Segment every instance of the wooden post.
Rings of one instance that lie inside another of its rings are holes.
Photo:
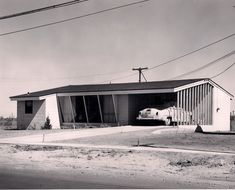
[[[181,126],[182,124],[182,100],[183,98],[182,97],[183,95],[181,90],[180,92],[180,121],[179,122]]]
[[[179,90],[177,93],[177,126],[179,126]]]
[[[99,95],[97,95],[97,97],[99,109],[101,121],[103,124],[103,120],[102,109],[101,108]]]
[[[199,111],[200,109],[199,110],[200,106],[200,92],[199,94],[200,90],[199,92],[199,86],[197,86],[197,124],[199,124],[200,123],[199,118]]]
[[[192,125],[192,116],[191,118],[192,110],[192,88],[189,88],[189,99],[188,97],[189,101],[188,100],[189,104],[189,108],[188,111],[189,115],[188,113],[189,117],[189,124]]]
[[[195,94],[194,96],[195,87],[192,87],[192,124],[195,124]]]
[[[75,118],[72,104],[71,96],[69,96],[70,106],[73,120],[73,123],[75,123]]]
[[[204,113],[205,115],[204,106],[204,92],[205,94],[204,84],[202,84],[202,114],[201,112],[202,118],[202,122],[203,126],[205,122],[204,119],[205,121],[205,116]]]
[[[117,112],[116,107],[114,96],[112,93],[112,97],[114,109],[115,115],[116,123],[118,123]],[[119,125],[120,124],[118,124],[118,125]]]
[[[87,122],[88,124],[89,122],[88,114],[86,104],[85,96],[83,96],[83,100],[85,111]]]

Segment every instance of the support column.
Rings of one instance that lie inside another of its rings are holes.
[[[188,125],[189,120],[187,119],[189,119],[188,116],[188,106],[189,102],[188,104],[189,96],[189,92],[188,94],[189,89],[186,89],[185,92],[185,120]]]
[[[204,103],[204,92],[205,94],[204,83],[202,86],[202,113],[201,111],[202,119],[202,125],[204,125],[205,121],[205,116]]]
[[[176,109],[177,113],[177,126],[179,126],[179,90],[177,93],[177,111]]]
[[[86,103],[85,96],[83,96],[83,100],[85,111],[87,123],[89,123],[88,113],[87,110]]]
[[[195,96],[194,95],[195,87],[192,87],[192,124],[195,124]]]
[[[185,116],[185,90],[182,91],[183,95],[182,100],[182,105],[183,111],[182,109],[183,114],[182,117],[183,115],[182,119],[182,123],[184,126]]]
[[[205,87],[205,125],[208,125],[208,85],[206,82]]]
[[[70,106],[73,120],[73,123],[75,123],[75,120],[74,113],[72,105],[71,96],[69,96]]]
[[[102,109],[101,108],[99,95],[97,95],[97,97],[99,109],[101,121],[103,124],[103,120]]]
[[[183,94],[181,90],[180,92],[180,118],[179,116],[180,120],[179,122],[181,126],[182,124],[182,108],[183,110],[182,106],[183,108],[182,103],[183,96],[182,98]]]
[[[197,124],[201,123],[200,122],[199,117],[200,103],[200,90],[198,85],[197,87]]]
[[[116,122],[118,123],[118,118],[117,118],[117,110],[116,110],[116,104],[115,103],[114,95],[112,94],[113,106],[114,106],[114,112],[115,112],[115,120],[116,120]],[[118,125],[119,125],[119,124]]]
[[[210,90],[210,86],[211,85],[207,84],[207,124],[210,125],[210,108],[209,110],[210,104],[210,95],[209,90],[210,92],[209,88]]]
[[[192,125],[192,116],[191,118],[192,114],[191,116],[192,112],[192,88],[187,89],[189,90],[189,97],[188,95],[189,102],[188,100],[189,107],[188,111],[189,119],[189,124]]]

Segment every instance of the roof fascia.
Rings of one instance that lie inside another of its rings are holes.
[[[213,81],[212,80],[208,80],[211,85],[214,86],[215,86],[224,92],[229,96],[231,97],[229,98],[234,98],[234,96],[226,90],[219,85]]]
[[[174,92],[176,92],[190,88],[196,86],[207,83],[209,81],[207,80],[203,80],[202,78],[202,80],[192,83],[185,85],[175,88],[174,87]]]
[[[135,90],[119,91],[109,91],[93,92],[82,92],[66,93],[58,93],[57,96],[78,96],[95,95],[110,95],[114,94],[114,95],[131,94],[140,94],[157,93],[173,93],[174,91],[174,89],[154,89],[150,90]]]
[[[21,101],[34,100],[40,100],[40,98],[38,97],[10,97],[10,100],[13,101]]]

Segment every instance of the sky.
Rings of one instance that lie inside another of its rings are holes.
[[[16,116],[16,102],[9,100],[10,96],[67,85],[133,82],[138,81],[138,73],[131,70],[135,67],[153,67],[235,33],[235,0],[151,0],[146,2],[59,24],[14,34],[1,36],[1,34],[75,17],[118,6],[139,1],[137,0],[91,0],[70,6],[4,20],[0,20],[0,115],[6,117],[12,115]],[[145,71],[144,74],[148,81],[152,81],[189,78],[210,78],[223,71],[234,62],[234,54],[202,70],[183,77],[176,77],[201,67],[235,50],[235,35],[221,42],[183,58],[158,68]],[[42,0],[38,1],[28,0],[0,0],[0,16],[16,13],[64,2],[70,0]],[[235,96],[234,75],[235,71],[235,66],[212,80],[217,83]],[[230,110],[235,110],[235,102],[233,99]]]

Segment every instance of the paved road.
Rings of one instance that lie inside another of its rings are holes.
[[[3,189],[42,189],[79,189],[90,189],[88,188],[97,189],[113,188],[117,189],[122,188],[122,189],[129,188],[133,188],[128,186],[116,185],[107,183],[95,182],[90,182],[89,179],[83,180],[79,179],[79,175],[76,179],[64,179],[60,177],[54,177],[48,176],[48,174],[33,172],[29,172],[29,173],[22,171],[20,172],[5,170],[1,171],[0,172],[0,188]]]
[[[35,171],[31,170],[11,170],[4,168],[0,168],[0,189],[62,189],[122,189],[134,189],[159,188],[163,189],[168,188],[207,188],[199,184],[181,184],[176,181],[158,179],[150,181],[146,180],[138,179],[133,180],[133,179],[127,177],[113,176],[115,177],[103,176],[92,176],[89,174],[77,174],[69,173],[58,171],[46,171],[39,170]]]

